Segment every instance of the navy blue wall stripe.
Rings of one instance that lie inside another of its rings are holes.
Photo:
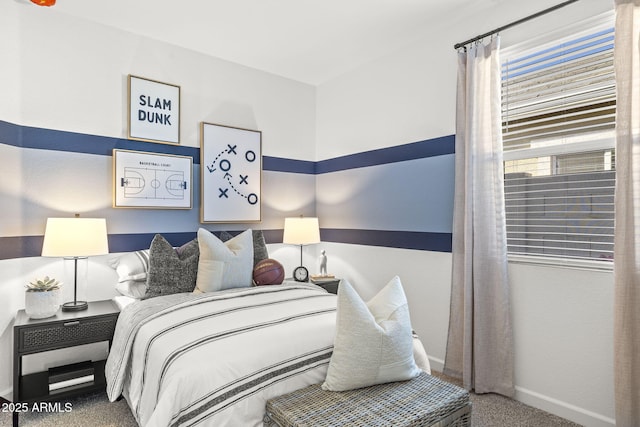
[[[23,126],[0,121],[0,143],[19,147],[62,151],[111,156],[113,148],[168,154],[191,156],[195,165],[200,163],[200,148],[169,144],[161,144],[110,137]],[[263,156],[263,170],[281,172],[308,174],[319,174],[417,159],[455,153],[455,140],[454,135],[442,137],[354,154],[316,162],[275,157]]]
[[[108,236],[109,250],[111,253],[132,251],[136,250],[149,249],[151,243],[156,233],[142,233],[138,234],[113,234]],[[161,233],[164,238],[173,246],[178,247],[194,239],[198,233],[195,232],[176,232],[172,233]]]
[[[343,243],[442,252],[451,252],[451,233],[392,231],[345,229],[330,229],[324,228],[320,230],[322,242]],[[0,259],[7,259],[29,257],[36,257],[41,255],[43,236],[19,236],[15,237],[0,237]],[[141,233],[139,234],[112,234],[108,236],[109,247],[110,253],[125,252],[137,250],[148,249],[155,233]],[[160,233],[174,246],[179,246],[190,241],[196,237],[197,232],[181,232],[179,233]],[[274,229],[272,230],[263,230],[265,241],[270,244],[282,243],[283,229]],[[230,231],[232,235],[238,232]]]
[[[0,259],[5,259],[41,256],[42,247],[44,236],[18,236],[16,237],[0,237]],[[148,249],[155,233],[147,233],[145,234],[112,234],[108,236],[109,248],[110,253],[134,251],[135,250]],[[196,232],[187,232],[183,233],[161,233],[173,246],[179,246],[191,240],[196,236]]]
[[[86,134],[16,125],[6,122],[0,121],[0,143],[25,148],[41,149],[111,156],[114,148],[169,154],[189,156],[193,157],[194,163],[199,164],[200,149],[196,148],[170,144],[157,144],[140,141]]]
[[[323,228],[321,231],[321,240],[325,242],[330,242],[354,244],[420,250],[443,252],[452,252],[452,233],[424,232],[400,231],[374,230],[344,229],[329,229]]]
[[[263,156],[263,170],[282,172],[306,174],[315,174],[315,162],[282,158],[278,157]]]
[[[455,135],[442,137],[396,146],[363,152],[315,162],[263,156],[263,169],[272,171],[311,174],[320,174],[373,166],[451,154],[455,154]]]
[[[17,145],[21,139],[21,133],[22,127],[5,121],[0,121],[0,142],[10,145]]]
[[[13,237],[0,237],[0,260],[7,259],[29,257],[39,256],[41,255],[44,236],[17,236]]]
[[[316,174],[320,174],[358,168],[385,164],[430,157],[451,154],[455,153],[455,139],[454,135],[451,135],[442,137],[396,146],[385,148],[324,160],[316,163]]]
[[[135,250],[148,249],[156,233],[142,233],[140,234],[113,234],[108,236],[109,248],[110,252],[126,252]],[[197,237],[197,232],[175,232],[173,233],[160,233],[166,238],[168,242],[174,246],[180,246],[192,240]],[[262,230],[266,243],[282,243],[283,229],[277,230]],[[225,230],[232,235],[237,235],[244,230]],[[213,233],[217,235],[220,230],[209,230]],[[41,247],[43,238],[40,236],[40,249]]]
[[[126,139],[78,133],[16,125],[8,122],[0,121],[0,143],[25,148],[41,149],[111,156],[113,148],[157,153],[189,156],[193,158],[194,164],[200,164],[200,148],[169,144],[160,144]],[[309,174],[315,174],[315,162],[281,158],[275,157],[263,156],[263,170]]]
[[[44,236],[19,236],[17,237],[0,237],[0,259],[5,259],[41,256],[41,253]],[[156,233],[140,233],[138,234],[112,234],[108,235],[109,252],[112,253],[133,251],[137,250],[148,249]],[[180,246],[192,240],[197,236],[197,232],[163,232],[162,234],[172,246]],[[265,240],[269,243],[282,243],[283,230],[264,230]],[[241,231],[230,231],[233,236]],[[213,229],[212,232],[217,233]]]

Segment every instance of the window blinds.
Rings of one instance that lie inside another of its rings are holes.
[[[508,252],[513,254],[569,258],[611,260],[613,256],[613,234],[615,171],[615,87],[613,69],[613,51],[614,33],[612,27],[562,41],[526,52],[517,52],[502,63],[502,108]]]

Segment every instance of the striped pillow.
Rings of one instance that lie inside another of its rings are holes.
[[[146,284],[149,267],[149,249],[128,252],[116,259],[113,265],[118,275],[118,282],[116,285],[116,290],[123,295],[135,298],[142,298],[146,291]]]

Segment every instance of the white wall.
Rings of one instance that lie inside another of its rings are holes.
[[[515,378],[518,399],[588,426],[613,426],[613,320],[612,273],[539,266],[510,264],[509,270],[511,286],[516,366]],[[318,86],[317,159],[324,159],[453,134],[455,130],[456,43],[493,28],[489,23],[466,22],[455,28],[434,29],[433,38],[421,41]],[[445,357],[451,270],[450,254],[337,244],[326,244],[332,272],[349,279],[364,296],[371,295],[395,274],[400,275],[408,295],[414,327],[422,337],[434,368],[439,370]],[[611,9],[612,3],[599,0],[582,1],[579,10],[562,11],[503,33],[503,45],[531,38],[550,28],[580,20]],[[318,186],[318,200],[329,199],[334,189]],[[361,219],[375,229],[377,212]],[[350,222],[336,215],[323,219],[327,222]],[[498,12],[495,26],[506,24]],[[388,209],[411,209],[411,206],[393,206]]]
[[[260,130],[263,134],[263,155],[313,160],[315,144],[315,88],[311,86],[149,39],[57,13],[54,8],[35,8],[26,3],[11,1],[0,3],[0,15],[3,23],[1,47],[11,60],[3,63],[0,85],[1,93],[12,93],[11,99],[21,104],[18,109],[3,102],[0,119],[23,125],[123,138],[127,136],[127,75],[131,74],[181,86],[181,145],[199,147],[199,123],[203,121]]]
[[[421,44],[409,46],[389,56],[384,57],[352,72],[336,78],[319,86],[317,93],[317,138],[316,159],[321,160],[364,151],[425,140],[455,133],[455,95],[451,96],[456,80],[456,56],[451,43],[433,43],[428,47]]]
[[[513,323],[514,330],[516,397],[523,402],[545,409],[587,426],[601,426],[614,425],[613,354],[613,274],[609,271],[579,270],[557,267],[545,267],[511,263],[509,269],[512,297]]]
[[[20,110],[20,89],[19,78],[21,69],[19,60],[20,50],[19,45],[13,37],[9,37],[10,34],[18,34],[20,22],[15,15],[15,11],[18,7],[16,2],[4,2],[9,4],[0,5],[0,29],[2,36],[0,39],[0,49],[3,59],[3,64],[12,64],[0,67],[0,82],[15,82],[11,85],[0,83],[0,99],[4,100],[0,104],[0,117],[10,121],[17,120],[18,114]],[[5,14],[4,7],[8,8]]]

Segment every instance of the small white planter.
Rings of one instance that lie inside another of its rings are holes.
[[[33,319],[39,319],[54,316],[57,312],[60,306],[60,302],[61,298],[60,289],[41,292],[25,292],[25,310],[28,316]]]

